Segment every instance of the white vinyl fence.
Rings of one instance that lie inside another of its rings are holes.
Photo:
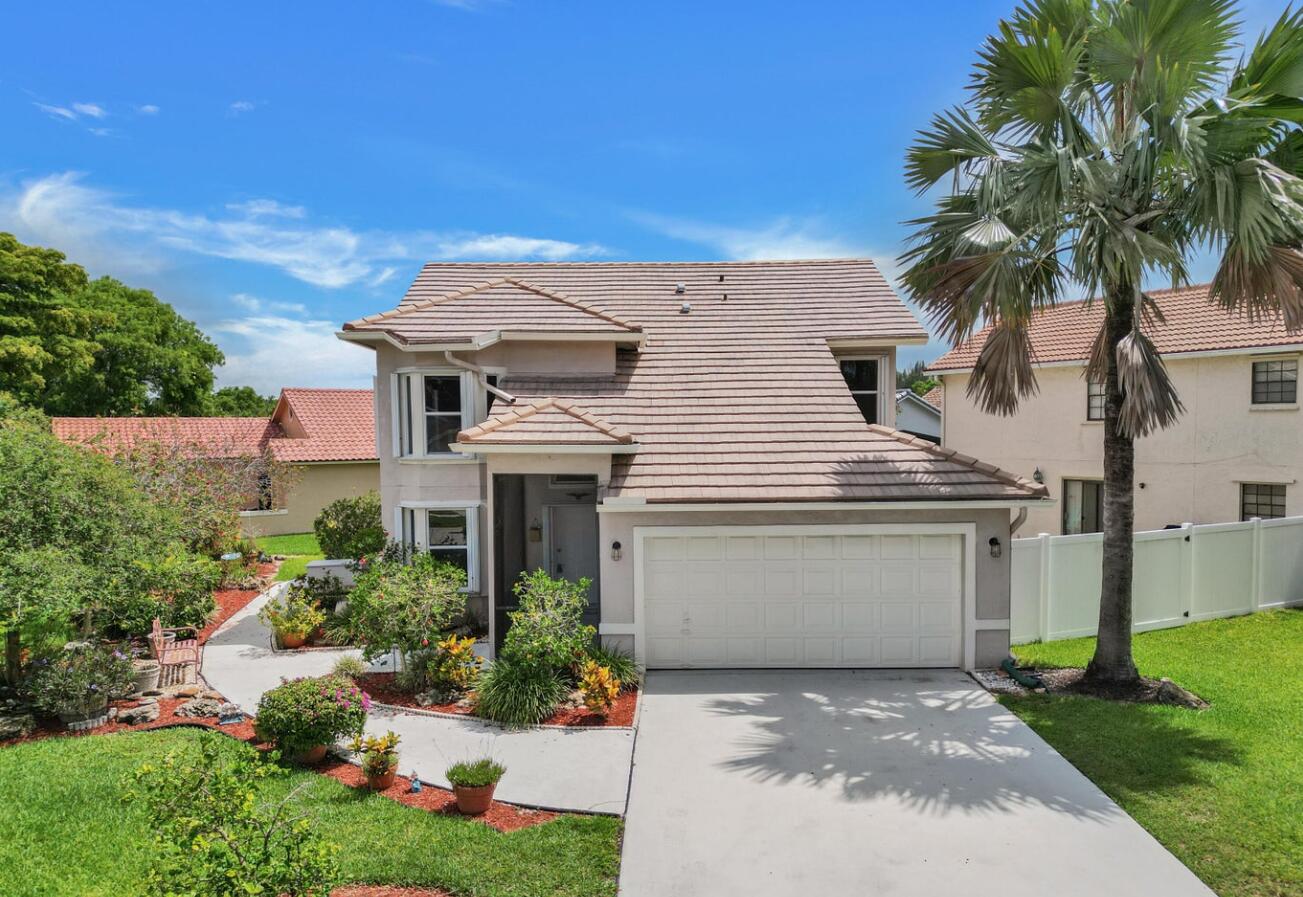
[[[1303,604],[1303,516],[1236,523],[1197,525],[1134,534],[1133,618],[1135,631],[1175,627],[1191,622]],[[1065,536],[1041,536],[1012,540],[1011,641],[1016,644],[1096,635],[1098,620],[1102,554],[1102,533]]]

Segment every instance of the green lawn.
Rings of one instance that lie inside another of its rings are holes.
[[[224,736],[190,728],[152,732],[47,740],[0,749],[0,892],[8,897],[124,897],[141,894],[141,879],[150,862],[152,848],[142,811],[118,799],[121,778],[144,762],[203,738],[219,738],[236,749]],[[307,798],[320,830],[343,848],[339,858],[349,882],[441,887],[458,894],[492,897],[499,895],[614,895],[618,867],[620,822],[612,817],[569,817],[504,835],[476,822],[405,807],[385,798],[355,791],[325,776],[301,771],[267,786],[269,799],[304,780],[308,781]]]
[[[1212,703],[1204,712],[1154,705],[1123,705],[1089,698],[1038,696],[1000,699],[1116,801],[1222,897],[1297,897],[1303,893],[1303,611],[1290,610],[1256,614],[1136,635],[1133,649],[1141,673],[1151,677],[1167,676]],[[1015,647],[1019,660],[1043,666],[1084,666],[1093,651],[1092,638]]]
[[[313,533],[300,533],[257,537],[256,543],[261,551],[271,555],[285,555],[286,559],[282,564],[277,575],[277,581],[290,581],[306,573],[306,566],[309,561],[323,559],[324,555],[321,550]]]

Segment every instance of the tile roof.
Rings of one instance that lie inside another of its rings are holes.
[[[847,388],[827,340],[925,338],[927,334],[869,260],[820,260],[787,262],[430,264],[424,267],[400,307],[418,310],[433,296],[446,296],[476,284],[511,278],[525,281],[642,328],[648,338],[640,351],[618,350],[614,376],[509,376],[499,385],[526,403],[552,397],[574,403],[640,443],[637,453],[614,456],[609,496],[660,502],[1024,499],[1044,496],[1044,488],[892,430],[867,425]]]
[[[52,432],[67,443],[85,443],[109,453],[126,450],[147,442],[159,442],[177,446],[193,457],[229,458],[259,455],[264,453],[270,440],[281,431],[269,418],[211,417],[128,417],[84,418],[56,417],[51,420]]]
[[[378,460],[375,431],[373,390],[367,389],[284,388],[275,415],[282,422],[283,436],[269,440],[273,457],[285,462],[367,461]],[[283,420],[286,411],[292,412],[298,426],[293,427]]]
[[[564,295],[516,278],[501,277],[461,289],[435,295],[413,288],[399,308],[345,324],[344,330],[385,332],[402,343],[413,344],[436,342],[468,342],[479,336],[496,331],[519,333],[609,333],[615,335],[633,335],[639,329],[614,317],[592,304],[576,302]]]
[[[458,442],[476,445],[625,445],[634,443],[633,437],[571,402],[550,397],[527,403],[519,401],[507,412],[459,433]]]
[[[935,386],[921,397],[927,403],[935,408],[939,411],[943,410],[943,387],[940,385]]]
[[[1254,321],[1241,314],[1229,312],[1210,300],[1210,286],[1205,284],[1173,290],[1148,291],[1166,321],[1142,327],[1162,354],[1278,346],[1303,342],[1303,332],[1287,330],[1279,317]],[[1031,323],[1029,331],[1036,362],[1041,364],[1087,360],[1095,336],[1103,322],[1105,308],[1101,302],[1074,301],[1062,303],[1037,315]],[[989,327],[975,335],[971,340],[952,349],[928,366],[929,371],[972,369],[988,333]]]

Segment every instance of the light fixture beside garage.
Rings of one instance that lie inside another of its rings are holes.
[[[622,557],[622,546],[620,541],[614,541],[611,545],[611,559],[614,561],[619,561]]]
[[[1002,555],[1002,545],[998,537],[990,537],[988,544],[989,546],[990,557],[994,559],[999,559]]]

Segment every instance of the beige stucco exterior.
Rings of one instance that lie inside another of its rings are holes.
[[[1299,356],[1259,351],[1254,353],[1167,357],[1167,367],[1186,409],[1176,426],[1140,440],[1136,444],[1136,528],[1143,530],[1159,529],[1169,524],[1227,522],[1240,520],[1240,486],[1243,482],[1286,484],[1287,515],[1303,515],[1303,417],[1298,405],[1251,405],[1252,362],[1262,359]],[[1082,364],[1038,367],[1039,393],[1025,401],[1017,414],[1009,419],[985,414],[965,396],[969,372],[944,374],[943,445],[1028,477],[1039,467],[1053,499],[1061,500],[1064,479],[1102,480],[1103,475],[1102,422],[1086,421],[1087,387]],[[1053,507],[1033,508],[1019,535],[1062,532],[1062,501]]]
[[[380,464],[372,462],[329,462],[293,465],[294,484],[281,502],[282,508],[270,511],[246,511],[241,514],[242,529],[249,536],[311,532],[317,516],[326,505],[340,498],[355,497],[378,489],[380,485]]]

